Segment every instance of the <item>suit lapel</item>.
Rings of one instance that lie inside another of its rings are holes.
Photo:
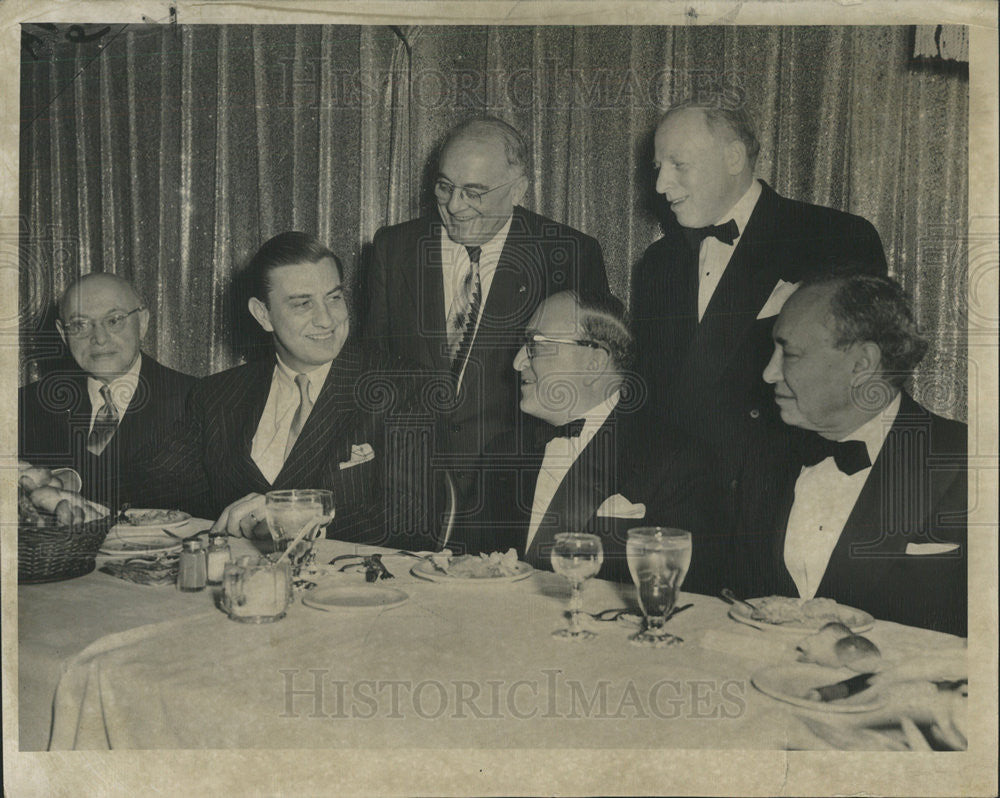
[[[526,218],[520,207],[515,207],[509,230],[494,273],[483,309],[479,332],[488,334],[481,337],[477,335],[477,344],[487,338],[489,333],[507,332],[520,326],[528,304],[528,296],[538,296],[538,301],[544,297],[544,271],[539,263],[535,249],[527,246],[525,242],[532,239],[526,228]]]
[[[436,370],[447,371],[450,367],[447,355],[447,310],[444,306],[442,255],[441,242],[443,223],[435,212],[424,227],[421,238],[416,242],[417,262],[420,273],[419,286],[419,295],[410,289],[407,302],[416,298],[420,316],[418,325],[411,328],[419,330],[426,349],[428,360]]]
[[[223,444],[234,447],[234,456],[232,460],[233,474],[232,483],[258,486],[266,490],[270,485],[251,457],[253,438],[259,425],[271,386],[275,364],[273,358],[249,363],[240,383],[233,386],[223,414],[223,429],[219,431]]]

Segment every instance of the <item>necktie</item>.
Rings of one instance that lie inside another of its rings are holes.
[[[475,332],[481,303],[481,283],[479,269],[481,247],[466,247],[470,261],[470,269],[463,282],[457,305],[458,310],[449,325],[449,344],[453,370],[460,372],[470,349]]]
[[[728,245],[732,245],[740,233],[739,228],[735,220],[731,219],[723,224],[697,228],[687,228],[685,233],[693,249],[697,252],[702,241],[707,238],[713,237]]]
[[[313,404],[309,396],[309,379],[306,374],[300,373],[294,378],[300,394],[300,401],[292,420],[286,445],[284,456],[286,460],[292,449],[312,408]]]
[[[838,442],[827,439],[817,434],[813,433],[802,439],[798,446],[799,453],[804,466],[814,466],[829,457],[833,457],[838,469],[846,475],[852,475],[872,465],[864,442],[855,440]]]
[[[535,434],[536,442],[539,448],[543,448],[549,442],[557,438],[568,438],[579,437],[585,424],[585,419],[580,418],[559,426],[544,424],[537,425]]]
[[[118,411],[112,399],[111,388],[107,385],[101,385],[100,392],[105,402],[99,409],[88,437],[87,448],[92,454],[97,455],[101,454],[116,431],[119,419]]]

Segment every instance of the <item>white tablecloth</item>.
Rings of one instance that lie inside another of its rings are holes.
[[[37,745],[46,688],[51,692],[54,660],[63,660],[55,703],[51,749],[418,747],[725,748],[824,748],[796,716],[806,712],[768,698],[751,686],[750,674],[769,664],[793,661],[797,635],[760,631],[732,622],[722,600],[683,594],[694,606],[671,621],[670,628],[686,640],[682,646],[659,649],[634,647],[626,640],[635,628],[621,623],[589,623],[599,636],[589,643],[568,643],[550,636],[562,624],[570,590],[563,579],[542,571],[523,581],[505,584],[459,585],[428,582],[409,575],[412,559],[387,555],[385,562],[398,578],[382,583],[405,590],[410,600],[393,609],[323,612],[296,602],[281,622],[258,626],[233,623],[216,606],[212,591],[182,595],[175,590],[132,585],[99,573],[74,582],[21,588],[21,750]],[[879,621],[869,635],[886,653],[961,644],[956,638]],[[593,580],[584,591],[585,610],[596,611],[629,604],[628,588]],[[358,548],[322,540],[320,562]],[[835,723],[858,723],[858,716],[816,715]],[[64,638],[65,647],[43,650],[41,642]],[[331,578],[363,585],[360,573]],[[45,662],[35,673],[23,672]]]

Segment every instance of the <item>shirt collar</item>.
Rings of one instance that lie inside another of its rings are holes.
[[[112,400],[120,413],[127,409],[138,386],[142,357],[140,351],[129,370],[107,383],[111,391]],[[91,401],[92,407],[97,408],[103,406],[104,402],[100,389],[106,384],[88,374],[87,383],[88,391]]]
[[[717,220],[716,224],[721,224],[732,218],[738,226],[739,235],[742,235],[759,198],[762,190],[760,182],[755,179],[741,198],[724,214]]]
[[[481,245],[480,263],[482,267],[498,261],[510,229],[513,217],[512,212],[506,222],[490,240]],[[443,261],[447,263],[454,263],[462,253],[467,257],[467,250],[465,246],[452,240],[448,234],[446,226],[442,225],[441,239],[443,249],[449,250],[450,254],[443,253]]]
[[[325,382],[333,363],[333,360],[303,373],[308,377],[310,396],[314,403],[322,386]],[[299,374],[282,361],[281,356],[276,354],[277,363],[275,373],[280,385],[291,388],[297,391],[295,384],[295,377]]]
[[[869,456],[870,461],[874,463],[878,456],[889,431],[894,423],[898,412],[901,400],[901,393],[898,392],[895,398],[879,413],[874,416],[852,433],[848,434],[842,441],[858,440],[865,443]]]

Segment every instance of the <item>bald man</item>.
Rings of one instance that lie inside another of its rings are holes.
[[[133,467],[141,450],[151,451],[169,436],[175,423],[180,419],[189,389],[196,379],[168,368],[141,352],[140,345],[148,327],[149,312],[135,288],[126,280],[108,273],[91,273],[71,284],[61,299],[56,326],[73,359],[73,365],[53,371],[40,380],[23,387],[19,393],[19,455],[22,460],[50,468],[68,467],[80,474],[83,495],[114,510],[124,501],[140,499],[119,495],[119,475]]]

